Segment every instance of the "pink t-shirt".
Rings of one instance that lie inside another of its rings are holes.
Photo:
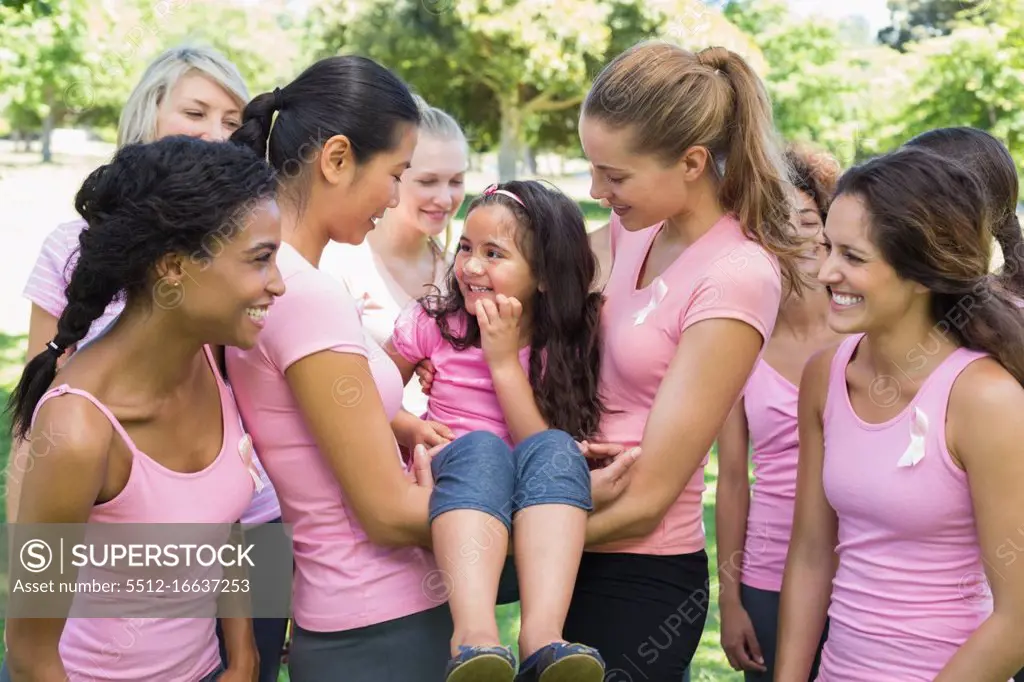
[[[510,433],[494,387],[489,367],[481,348],[472,347],[459,351],[442,338],[438,325],[423,309],[419,302],[413,301],[401,313],[395,325],[392,343],[399,354],[409,362],[416,363],[424,359],[430,359],[436,369],[427,408],[426,419],[437,421],[449,427],[457,437],[476,430],[484,430],[499,436],[511,447],[515,446]],[[531,349],[527,347],[519,350],[519,360],[525,371],[529,372],[529,361]],[[465,321],[453,319],[450,324],[457,334],[464,330]]]
[[[64,293],[78,260],[79,238],[82,231],[88,227],[84,220],[77,220],[59,225],[45,239],[35,265],[23,290],[23,296],[58,319],[68,304]],[[280,516],[280,510],[274,488],[264,471],[257,455],[254,460],[263,486],[254,495],[249,507],[240,520],[246,524],[264,523]],[[124,308],[124,301],[115,299],[107,307],[102,315],[94,321],[86,335],[76,346],[81,348],[97,338],[115,321]]]
[[[953,462],[946,444],[946,415],[951,388],[963,369],[985,354],[961,348],[950,355],[923,382],[903,412],[883,423],[865,423],[852,409],[846,382],[848,364],[863,335],[845,338],[833,358],[823,418],[824,453],[823,480],[825,494],[838,519],[838,565],[831,596],[829,630],[817,679],[821,682],[931,681],[992,612],[993,604],[978,536],[968,475]]]
[[[640,270],[661,225],[633,232],[626,231],[614,214],[610,225],[614,254],[613,266],[604,291],[606,299],[602,312],[602,362],[599,391],[608,410],[600,425],[600,440],[630,446],[641,444],[647,418],[660,385],[676,353],[683,332],[695,323],[712,318],[731,318],[746,322],[768,339],[774,326],[781,297],[781,274],[775,257],[745,236],[735,217],[725,216],[696,241],[645,288],[637,290]],[[607,544],[595,550],[656,555],[672,555],[696,552],[705,547],[701,496],[705,487],[703,464],[697,468],[654,532],[644,538]]]
[[[762,359],[756,365],[744,391],[744,408],[753,455],[754,483],[748,513],[741,582],[756,589],[780,592],[792,529],[799,447],[798,422],[798,388]]]
[[[346,400],[357,399],[361,391],[377,390],[390,420],[400,410],[403,384],[397,367],[361,326],[354,301],[339,281],[313,267],[291,246],[283,243],[276,259],[286,285],[286,292],[272,304],[256,348],[246,351],[230,347],[227,354],[229,373],[235,384],[239,407],[263,459],[264,465],[277,490],[284,522],[292,525],[296,567],[292,600],[295,620],[303,629],[324,632],[342,631],[371,625],[430,609],[444,602],[422,586],[436,566],[432,555],[421,547],[387,548],[372,544],[360,525],[325,456],[320,451],[286,379],[285,370],[302,358],[326,350],[368,357],[372,377],[324,378],[333,383],[339,411]],[[401,467],[397,443],[393,443],[396,467]]]

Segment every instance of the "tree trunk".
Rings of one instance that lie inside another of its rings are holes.
[[[524,150],[524,159],[527,173],[534,176],[537,176],[537,151],[532,147],[527,146]]]
[[[499,182],[503,183],[516,179],[517,164],[521,126],[521,113],[519,109],[518,93],[510,93],[500,99],[501,117],[500,146],[498,160]]]
[[[54,127],[54,104],[52,96],[48,96],[47,107],[47,112],[42,123],[42,163],[51,163],[52,159],[51,146],[52,134]]]

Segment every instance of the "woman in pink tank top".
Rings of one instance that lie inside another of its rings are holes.
[[[797,415],[798,387],[804,364],[812,354],[836,342],[839,336],[828,327],[828,294],[820,285],[784,299],[773,333],[745,388],[743,396],[728,418],[718,438],[719,473],[715,504],[719,579],[722,646],[733,669],[744,671],[746,682],[773,681],[780,590],[791,531],[796,482],[798,443]],[[808,245],[808,255],[801,261],[801,270],[815,279],[823,259],[822,230],[839,171],[837,162],[825,153],[793,145],[786,151],[796,195],[792,224]],[[751,495],[748,453],[752,453],[755,481]]]
[[[18,524],[226,524],[238,522],[260,481],[236,407],[209,348],[211,344],[253,346],[270,305],[285,289],[273,258],[281,238],[274,175],[258,155],[237,146],[180,136],[120,149],[112,162],[91,173],[76,197],[76,208],[88,225],[80,239],[81,250],[67,289],[67,304],[58,319],[56,335],[27,366],[12,398],[14,432],[33,446],[23,475]],[[95,599],[71,604],[83,617],[40,619],[12,613],[7,623],[5,668],[0,679],[84,682],[150,680],[252,682],[257,660],[250,618],[222,618],[229,667],[223,673],[213,617],[172,617],[181,613],[216,614],[216,594],[165,594],[152,601],[144,619],[125,614],[130,596],[102,600],[104,617],[89,617]],[[79,341],[116,296],[126,297],[125,310],[101,338],[76,352],[58,372],[57,358]],[[122,584],[140,575],[128,571]],[[89,565],[77,575],[91,574]]]
[[[800,388],[800,456],[794,529],[783,584],[777,681],[805,681],[827,616],[830,624],[817,681],[1006,682],[1024,663],[1020,624],[1024,618],[1024,562],[1015,561],[1011,548],[1024,516],[1024,456],[1022,452],[1024,397],[1024,322],[1013,295],[988,273],[992,243],[986,192],[977,174],[927,149],[908,147],[856,167],[841,177],[825,229],[828,257],[818,277],[831,291],[830,325],[837,332],[853,334],[835,349],[820,353],[809,362]]]

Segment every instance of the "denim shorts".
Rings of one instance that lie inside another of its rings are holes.
[[[470,509],[485,512],[501,522],[511,534],[513,518],[518,511],[538,504],[562,504],[593,511],[589,467],[576,442],[567,433],[556,430],[546,430],[529,437],[512,449],[499,437],[489,432],[475,431],[459,437],[439,452],[432,461],[434,488],[430,502],[430,521],[449,510]]]

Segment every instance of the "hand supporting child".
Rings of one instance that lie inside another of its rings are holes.
[[[578,443],[581,451],[595,466],[591,470],[591,492],[595,510],[605,506],[617,499],[628,486],[631,477],[630,472],[632,466],[641,453],[641,449],[637,447],[626,449],[622,444],[606,443],[593,443],[585,440]]]

